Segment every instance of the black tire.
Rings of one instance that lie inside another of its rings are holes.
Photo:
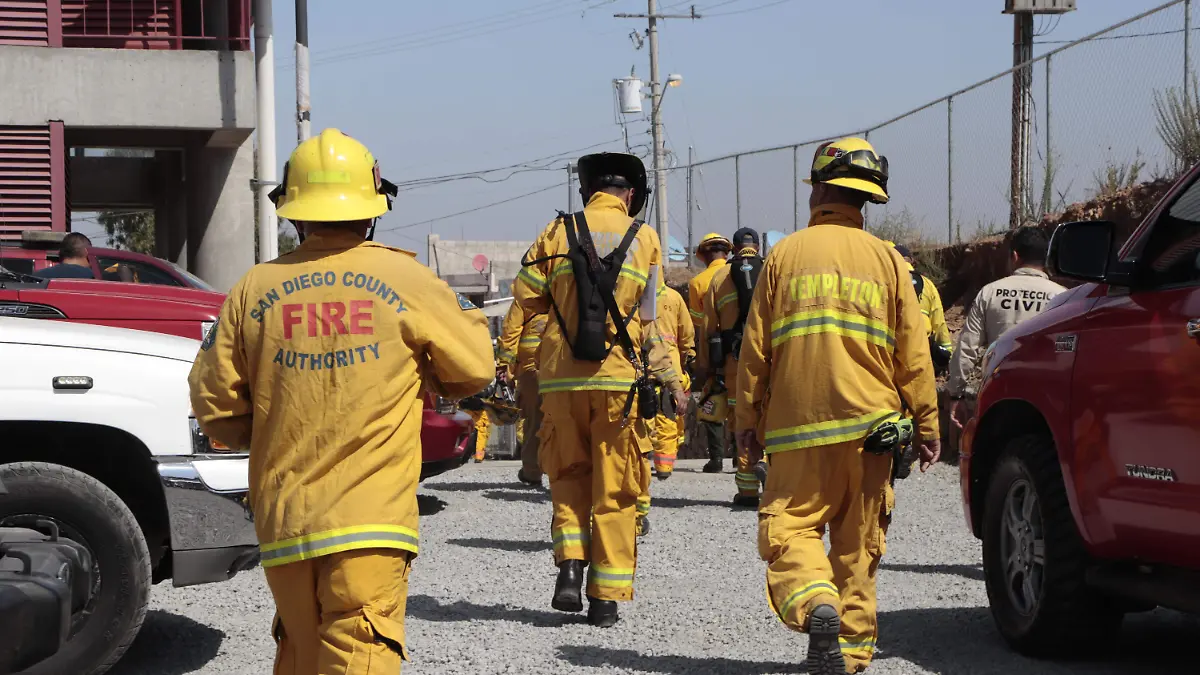
[[[26,675],[60,675],[64,673],[87,675],[103,673],[119,660],[137,635],[146,614],[151,576],[149,552],[141,529],[132,512],[115,493],[91,476],[63,466],[36,461],[0,465],[0,479],[9,492],[0,501],[0,522],[21,520],[21,515],[34,514],[59,522],[62,534],[83,544],[90,550],[99,573],[99,587],[87,609],[91,613],[73,626],[73,635],[54,656],[25,671]]]
[[[1013,649],[1030,657],[1090,656],[1112,644],[1124,616],[1117,605],[1084,584],[1086,570],[1091,561],[1071,513],[1052,438],[1035,434],[1017,437],[1008,443],[991,477],[985,501],[983,551],[985,582],[993,617],[1002,636]],[[1031,542],[1041,539],[1040,569],[1035,557],[1013,555],[1015,573],[1010,574],[1006,551],[1037,551],[1037,545],[1020,546],[1021,538],[1009,533],[1025,531]],[[1031,526],[1023,529],[1013,509],[1015,528],[1006,525],[1005,510],[1011,506],[1028,504],[1023,497],[1032,494],[1034,500],[1027,523]],[[1028,578],[1032,585],[1011,592],[1009,588]]]

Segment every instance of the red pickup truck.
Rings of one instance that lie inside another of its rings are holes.
[[[164,285],[62,279],[44,280],[19,274],[0,266],[0,316],[57,320],[136,329],[169,334],[201,340],[218,315],[225,296],[218,292]],[[427,394],[422,421],[422,480],[461,466],[474,454],[475,432],[469,416]]]
[[[1096,649],[1116,634],[1124,614],[1162,606],[1200,614],[1200,168],[1187,172],[1119,249],[1113,222],[1074,222],[1059,226],[1050,243],[1048,262],[1054,275],[1084,283],[1057,296],[1043,313],[1001,335],[985,355],[976,416],[966,426],[961,447],[961,487],[968,524],[982,543],[986,586],[995,622],[1008,644],[1024,654],[1047,656]]]

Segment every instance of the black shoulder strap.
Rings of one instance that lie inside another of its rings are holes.
[[[638,367],[640,363],[639,356],[627,329],[628,319],[622,318],[615,297],[615,287],[607,287],[603,284],[599,260],[583,211],[574,215],[575,224],[579,230],[579,240],[588,261],[588,272],[592,282],[598,290],[615,325],[618,339],[630,360]],[[635,221],[631,225],[622,241],[618,251],[623,254],[631,244],[641,226]]]
[[[569,347],[573,347],[570,342],[569,332],[549,286],[549,279],[547,279],[547,287],[546,292],[555,316],[562,332],[564,341],[566,341]],[[568,250],[578,244],[574,227],[574,220],[568,220],[571,216],[559,210],[558,216],[564,227],[568,244]],[[524,268],[556,259],[565,259],[569,260],[569,256],[561,254],[556,254],[530,260],[526,256],[522,259],[521,263]]]
[[[915,271],[910,271],[910,274],[913,280],[914,285],[914,289],[918,298],[922,298],[925,283],[923,275],[922,275]]]

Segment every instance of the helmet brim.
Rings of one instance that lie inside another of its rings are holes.
[[[278,217],[294,221],[313,222],[345,222],[374,219],[388,212],[387,196],[380,194],[367,199],[349,199],[331,200],[326,196],[300,197],[288,200],[276,210]]]
[[[888,194],[880,187],[874,183],[860,178],[854,178],[845,177],[831,179],[823,182],[829,184],[864,192],[872,196],[871,201],[880,204],[886,204],[890,199]],[[812,185],[812,179],[806,178],[801,181],[807,185]]]

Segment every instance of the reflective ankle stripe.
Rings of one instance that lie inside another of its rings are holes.
[[[394,525],[364,525],[344,528],[339,528],[265,544],[260,547],[261,565],[266,568],[319,557],[348,550],[368,548],[382,548],[406,550],[416,554],[418,550],[418,534],[416,530]]]
[[[839,643],[843,652],[850,652],[855,654],[872,655],[875,649],[876,640],[872,638],[850,639],[839,636]]]
[[[552,542],[554,553],[561,555],[566,547],[571,546],[577,546],[582,547],[586,551],[589,547],[589,535],[578,528],[565,528],[558,530],[552,530]]]
[[[592,564],[589,568],[587,583],[610,588],[628,588],[633,586],[634,576],[634,568],[608,568]]]
[[[802,604],[819,595],[831,595],[838,598],[839,592],[835,585],[827,581],[817,581],[808,584],[791,593],[779,607],[778,614],[780,620],[786,622],[785,618],[792,607],[798,603]]]

